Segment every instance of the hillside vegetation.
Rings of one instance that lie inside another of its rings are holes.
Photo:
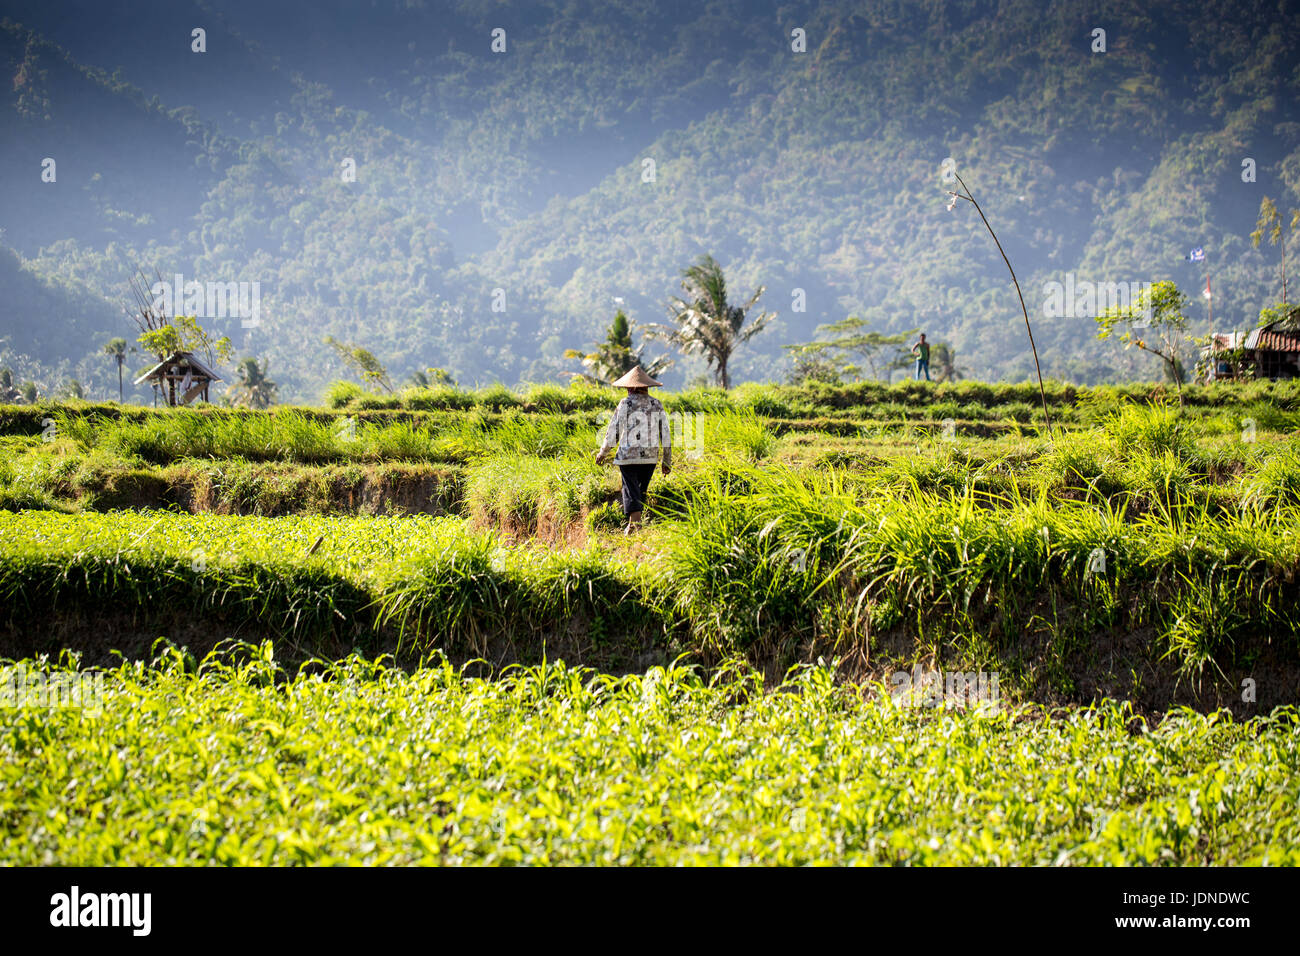
[[[1087,384],[1156,376],[1157,366],[1095,339],[1091,319],[1042,316],[1045,281],[1176,281],[1194,295],[1213,272],[1217,325],[1243,329],[1280,296],[1275,247],[1252,248],[1248,237],[1265,194],[1287,211],[1300,201],[1296,10],[1270,3],[1108,2],[1094,8],[1026,2],[823,4],[802,13],[773,2],[508,4],[412,3],[322,16],[305,0],[275,6],[230,0],[219,16],[198,2],[155,4],[150,17],[79,8],[74,30],[62,3],[15,0],[0,31],[0,69],[12,79],[0,115],[0,195],[5,213],[0,260],[0,361],[52,391],[75,376],[98,398],[114,394],[115,370],[97,347],[131,329],[120,312],[136,267],[195,280],[260,282],[263,324],[250,333],[232,325],[241,353],[269,359],[286,400],[315,401],[338,371],[319,343],[326,334],[365,344],[398,376],[436,365],[463,382],[546,381],[572,366],[562,352],[597,339],[619,297],[637,322],[659,322],[682,269],[704,252],[717,256],[738,288],[762,285],[778,321],[735,360],[740,379],[775,380],[786,370],[781,344],[810,340],[816,325],[857,313],[882,333],[923,327],[952,346],[971,377],[1022,381],[1033,369],[1006,269],[973,210],[945,212],[940,163],[951,156],[994,222],[1026,289],[1046,374]],[[189,30],[207,23],[208,52],[190,52]],[[58,183],[40,183],[40,158],[58,159]],[[668,374],[678,386],[703,370],[684,361]],[[1182,261],[1194,246],[1207,250],[1204,268]],[[507,52],[490,51],[495,28],[506,29]],[[1106,53],[1091,51],[1096,28],[1107,30]],[[1242,159],[1256,162],[1256,181],[1242,182]],[[807,52],[792,51],[794,28],[805,30]],[[340,164],[351,158],[358,177],[345,183]]]

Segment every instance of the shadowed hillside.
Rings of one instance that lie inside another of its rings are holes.
[[[1042,284],[1070,273],[1099,281],[1176,280],[1193,298],[1197,333],[1206,326],[1199,289],[1213,272],[1217,327],[1251,327],[1260,308],[1279,298],[1276,246],[1252,250],[1248,237],[1263,195],[1300,206],[1300,169],[1295,4],[1102,4],[1089,11],[1021,3],[827,5],[807,10],[768,3],[502,5],[418,3],[353,12],[305,3],[150,4],[128,16],[110,5],[18,2],[0,32],[0,70],[10,77],[0,118],[0,239],[23,258],[22,276],[58,277],[97,298],[33,321],[14,309],[24,279],[3,271],[2,361],[32,355],[50,388],[72,374],[107,396],[107,364],[97,353],[103,315],[118,315],[135,265],[212,281],[260,282],[264,322],[250,337],[232,328],[240,353],[269,357],[285,399],[314,400],[339,369],[319,349],[326,333],[367,345],[396,376],[439,365],[465,383],[549,379],[574,366],[561,353],[596,338],[620,296],[635,321],[659,322],[682,269],[704,251],[718,257],[738,290],[767,285],[763,305],[780,316],[735,362],[738,379],[779,379],[787,366],[781,344],[811,339],[815,325],[858,313],[887,333],[921,326],[950,343],[974,378],[1024,380],[1032,368],[1015,295],[994,245],[970,208],[945,211],[939,163],[950,155],[986,210],[1020,275],[1046,374],[1085,383],[1157,376],[1157,366],[1095,339],[1090,319],[1042,317]],[[681,361],[668,375],[678,385],[703,369]],[[41,183],[40,161],[57,158],[58,183]],[[193,27],[206,28],[206,53],[190,51]],[[1205,267],[1182,261],[1192,246],[1206,248]],[[1257,181],[1242,182],[1242,159],[1254,159]],[[1092,52],[1094,29],[1106,30],[1106,52]],[[806,52],[793,52],[792,30],[804,30]],[[496,28],[505,30],[505,52],[490,50]],[[356,182],[341,178],[344,160],[356,162]],[[792,312],[796,290],[804,290],[807,311]]]

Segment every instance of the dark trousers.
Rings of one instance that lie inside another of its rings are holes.
[[[643,510],[650,480],[656,466],[652,464],[631,464],[619,466],[622,478],[622,506],[625,517]]]

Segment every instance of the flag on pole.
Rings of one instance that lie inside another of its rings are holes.
[[[1202,293],[1205,298],[1210,299],[1212,298],[1211,286],[1210,282],[1210,278],[1207,274],[1206,284],[1205,288]]]
[[[1195,262],[1204,261],[1205,257],[1204,251],[1202,247],[1198,247],[1191,250],[1189,254],[1185,257],[1186,261]]]

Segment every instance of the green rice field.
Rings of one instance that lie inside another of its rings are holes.
[[[655,474],[643,530],[623,536],[616,471],[592,460],[613,396],[590,388],[411,389],[389,398],[342,392],[328,408],[158,411],[82,403],[0,408],[0,862],[15,864],[473,863],[1294,864],[1300,676],[1300,390],[1283,383],[1189,388],[1182,408],[1160,389],[1048,387],[1054,429],[1043,427],[1036,386],[745,387],[664,395],[678,441],[671,475]],[[980,696],[897,692],[922,675],[980,675]],[[49,689],[83,680],[87,694],[58,701]]]

